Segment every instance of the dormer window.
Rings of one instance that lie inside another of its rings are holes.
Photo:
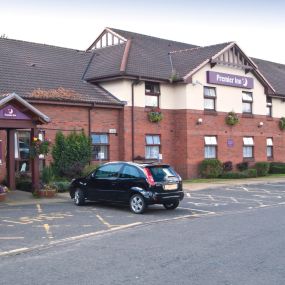
[[[159,107],[160,86],[158,82],[145,82],[145,106],[148,107]]]

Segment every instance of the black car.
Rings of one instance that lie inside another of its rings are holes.
[[[76,205],[83,205],[86,200],[93,201],[105,201],[129,204],[131,211],[137,214],[143,213],[148,205],[155,204],[162,204],[168,210],[172,210],[178,207],[179,203],[184,198],[184,193],[182,187],[182,181],[180,177],[169,165],[153,164],[139,164],[128,162],[112,162],[102,165],[85,177],[73,180],[70,186],[70,195]]]

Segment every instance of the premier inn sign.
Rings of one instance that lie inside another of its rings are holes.
[[[253,80],[253,78],[231,74],[216,72],[211,71],[207,71],[207,83],[236,87],[248,89],[252,89],[254,85]]]

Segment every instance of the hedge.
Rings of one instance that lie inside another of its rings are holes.
[[[270,162],[270,167],[269,172],[273,174],[285,174],[285,163],[277,162],[272,162],[271,164]]]
[[[257,175],[260,176],[264,176],[268,175],[269,169],[270,168],[270,164],[267,162],[258,162],[255,164],[255,168],[257,171]]]
[[[215,178],[219,177],[222,173],[223,167],[221,162],[217,159],[206,159],[202,161],[199,166],[199,172],[202,177],[207,178]]]
[[[227,179],[235,179],[252,178],[257,177],[257,170],[255,169],[247,169],[247,170],[240,172],[225,172],[220,175],[220,178]]]

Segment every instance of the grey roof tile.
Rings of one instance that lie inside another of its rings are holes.
[[[91,58],[92,53],[70,49],[9,39],[4,39],[0,38],[0,93],[16,93],[22,97],[27,98],[33,98],[49,100],[71,101],[90,102],[105,104],[121,104],[121,102],[100,87],[83,81],[82,77]],[[56,89],[71,91],[70,97],[66,91],[64,97],[60,92],[55,92]],[[32,92],[39,89],[45,91],[51,90],[50,94],[46,92]]]

